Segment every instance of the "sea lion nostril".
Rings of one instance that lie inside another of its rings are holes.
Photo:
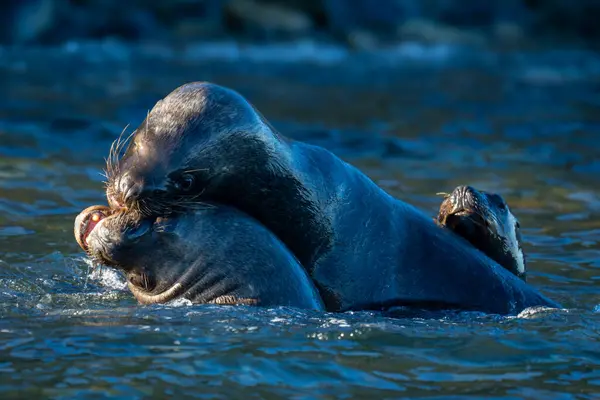
[[[465,210],[470,209],[475,205],[476,196],[476,189],[470,186],[458,186],[453,192],[453,203],[456,208],[465,209]]]
[[[139,186],[134,184],[133,186],[129,187],[127,191],[125,191],[123,197],[125,204],[130,204],[134,199],[138,198],[141,193],[140,187]]]
[[[130,205],[133,201],[139,197],[142,191],[141,185],[135,182],[130,175],[125,175],[121,178],[119,186],[123,201],[126,205]]]
[[[142,185],[134,179],[132,175],[126,172],[119,180],[117,187],[122,196],[123,200],[126,204],[135,198],[139,196],[142,190]]]
[[[456,211],[464,209],[468,207],[472,199],[469,193],[469,186],[457,186],[453,191],[451,195],[451,199],[453,207]]]
[[[467,189],[467,187],[465,186],[457,186],[452,192],[452,193],[455,197],[459,197],[463,195]]]
[[[130,174],[129,173],[125,173],[125,174],[121,176],[118,182],[118,190],[123,193],[126,193],[133,184],[134,183],[132,178]]]

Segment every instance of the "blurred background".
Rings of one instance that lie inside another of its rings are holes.
[[[117,38],[124,40],[147,40],[168,41],[176,43],[231,37],[247,41],[265,41],[313,38],[325,41],[337,41],[360,47],[368,47],[411,39],[476,43],[489,40],[501,43],[552,41],[574,41],[596,47],[600,33],[600,2],[595,0],[509,0],[499,1],[457,0],[155,0],[151,1],[137,0],[126,1],[112,0],[5,0],[2,5],[0,29],[0,42],[7,44],[47,44],[79,39]]]

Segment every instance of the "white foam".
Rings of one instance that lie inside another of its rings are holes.
[[[90,267],[90,272],[87,278],[94,280],[102,286],[112,289],[119,290],[124,290],[127,288],[127,284],[123,277],[116,271],[110,268],[99,268],[95,266],[92,260],[88,258],[83,258],[84,262]]]
[[[165,302],[165,306],[172,307],[188,307],[193,305],[192,301],[188,299],[184,298],[178,298],[173,300],[166,303]]]
[[[533,307],[529,307],[523,310],[518,314],[516,318],[530,319],[538,317],[542,317],[550,313],[558,311],[569,312],[565,309],[559,309],[550,307],[542,306],[535,306]]]

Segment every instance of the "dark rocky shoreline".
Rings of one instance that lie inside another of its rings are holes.
[[[150,40],[180,43],[231,38],[242,41],[261,42],[306,39],[344,43],[356,48],[368,48],[410,40],[426,42],[446,42],[473,45],[492,43],[506,46],[561,42],[596,47],[600,33],[600,24],[595,23],[600,15],[600,0],[580,0],[571,3],[564,0],[505,0],[501,1],[455,0],[155,0],[151,1],[137,0],[124,1],[108,0],[6,0],[0,15],[0,43],[7,45],[36,44],[54,44],[77,40],[111,38],[126,41]]]

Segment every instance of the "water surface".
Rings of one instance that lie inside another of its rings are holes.
[[[475,398],[588,399],[600,397],[599,316],[593,310],[600,301],[597,285],[600,265],[600,57],[581,52],[496,53],[410,45],[373,54],[352,53],[336,47],[243,47],[227,44],[180,48],[132,47],[108,42],[97,44],[69,44],[59,49],[3,49],[0,53],[0,392],[1,398],[161,398],[172,396],[212,398],[345,397],[394,398]],[[91,269],[72,236],[73,217],[86,206],[105,202],[101,174],[110,144],[128,124],[131,132],[157,100],[184,82],[207,79],[236,89],[249,99],[286,135],[326,147],[357,166],[388,191],[433,215],[442,199],[434,194],[464,183],[503,194],[521,221],[529,267],[529,282],[566,307],[563,312],[530,314],[509,318],[474,313],[420,318],[391,318],[371,313],[322,314],[289,309],[260,309],[244,307],[191,306],[184,303],[148,307],[138,306],[115,271]]]

